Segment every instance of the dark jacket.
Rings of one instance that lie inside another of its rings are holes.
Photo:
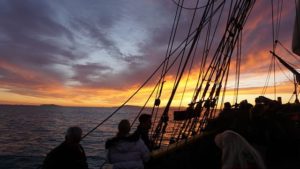
[[[52,150],[47,156],[44,161],[43,165],[43,169],[88,169],[88,165],[86,161],[86,156],[84,151],[81,145],[79,144],[68,144],[64,142]]]
[[[137,141],[140,137],[151,152],[153,145],[149,138],[148,132],[149,132],[148,130],[144,130],[142,127],[138,126],[136,130],[130,137],[136,139]]]

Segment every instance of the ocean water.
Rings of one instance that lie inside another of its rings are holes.
[[[0,105],[0,169],[32,169],[39,168],[48,152],[59,144],[64,141],[64,136],[68,127],[73,126],[77,126],[81,127],[84,133],[83,134],[87,133],[115,110],[115,108],[92,108],[70,107],[48,106],[10,106]],[[92,169],[98,169],[104,161],[105,153],[104,144],[107,139],[114,136],[117,130],[117,124],[122,119],[132,119],[136,116],[139,109],[134,107],[125,107],[118,112],[118,113],[92,133],[85,138],[81,143],[87,155],[89,166]]]

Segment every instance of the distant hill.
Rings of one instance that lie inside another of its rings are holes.
[[[59,105],[53,104],[42,104],[38,106],[45,107],[64,107]]]

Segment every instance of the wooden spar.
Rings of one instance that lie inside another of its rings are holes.
[[[294,27],[293,38],[292,45],[292,49],[294,53],[300,56],[300,1],[298,0],[295,2],[297,3],[296,10],[296,14]]]
[[[270,51],[270,53],[274,55],[280,62],[281,63],[295,75],[297,83],[300,84],[300,73],[287,63],[281,58],[276,54],[274,52]]]
[[[294,93],[296,97],[295,102],[295,103],[299,103],[297,88],[297,83],[299,86],[300,82],[300,73],[295,69],[287,63],[281,58],[276,54],[274,52],[270,51],[270,53],[274,55],[280,62],[281,63],[294,74],[295,80],[294,89],[295,89]]]

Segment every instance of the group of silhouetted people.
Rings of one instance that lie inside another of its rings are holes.
[[[112,165],[108,167],[115,169],[144,169],[144,162],[148,161],[150,157],[149,153],[152,145],[149,138],[148,133],[151,127],[151,115],[147,114],[142,114],[139,118],[139,124],[136,130],[133,134],[130,134],[131,127],[129,121],[125,119],[120,121],[118,125],[118,131],[115,137],[107,140],[105,144],[105,148],[107,151],[107,162]],[[43,169],[88,169],[87,159],[84,151],[80,143],[81,138],[82,134],[82,130],[78,127],[70,127],[67,131],[64,142],[58,146],[48,153],[44,161],[43,165]]]
[[[171,164],[164,165],[158,162],[158,166],[153,167],[154,169],[167,168],[202,168],[231,169],[251,169],[280,168],[292,168],[299,165],[299,148],[299,136],[295,136],[296,139],[287,133],[289,130],[283,125],[288,123],[280,122],[274,114],[276,106],[272,104],[267,108],[260,104],[253,106],[245,101],[240,104],[238,109],[231,106],[230,103],[226,103],[218,118],[208,122],[205,132],[213,133],[202,137],[193,145],[177,151],[177,155],[165,157]],[[104,147],[107,151],[107,162],[111,165],[105,166],[111,169],[144,169],[145,164],[150,158],[150,153],[155,146],[149,138],[149,131],[151,127],[151,115],[143,114],[139,118],[139,124],[134,132],[130,134],[131,126],[128,120],[124,119],[119,122],[117,135],[107,140]],[[44,161],[43,169],[88,169],[85,153],[82,147],[79,143],[81,139],[82,130],[78,127],[70,127],[67,132],[64,142],[49,153]],[[184,155],[178,155],[179,152]],[[165,160],[160,162],[167,162]]]

